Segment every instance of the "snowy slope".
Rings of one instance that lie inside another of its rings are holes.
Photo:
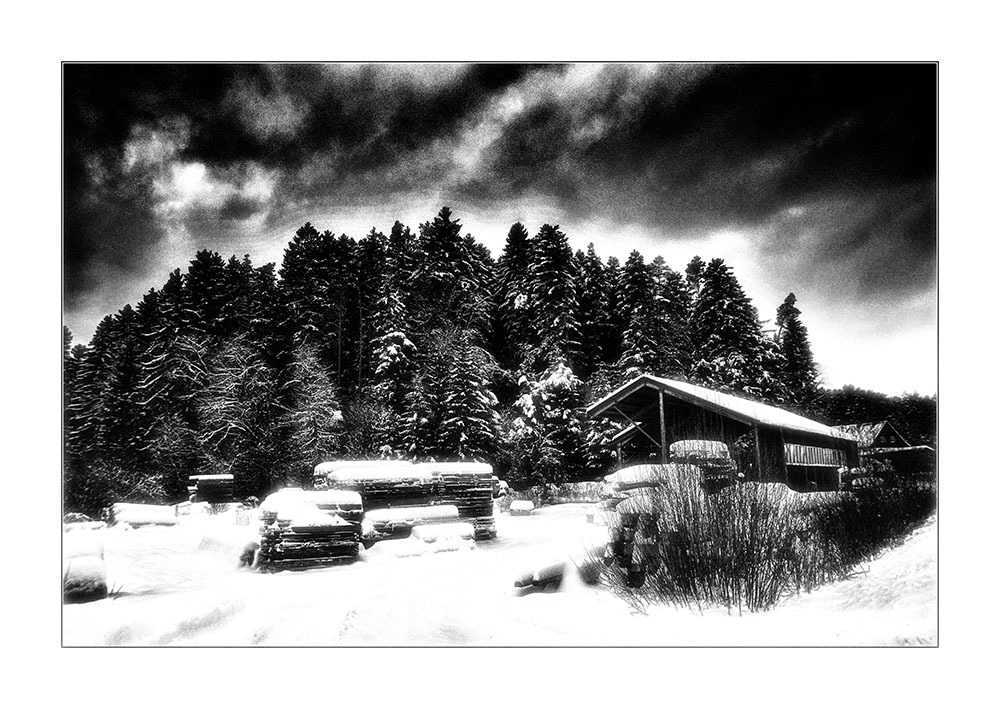
[[[105,548],[109,588],[121,590],[115,598],[63,608],[64,645],[72,645],[632,645],[837,645],[936,643],[936,535],[933,522],[871,564],[867,574],[790,600],[772,612],[738,617],[716,609],[702,614],[663,606],[641,616],[605,589],[586,586],[572,573],[559,591],[523,592],[512,585],[527,570],[572,557],[578,559],[600,528],[586,523],[587,504],[540,508],[531,516],[497,518],[498,539],[473,545],[467,540],[440,540],[430,544],[413,538],[378,543],[351,566],[267,575],[238,568],[238,554],[257,528],[233,525],[231,518],[196,517],[174,527],[96,530]]]

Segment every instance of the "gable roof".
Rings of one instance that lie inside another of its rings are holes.
[[[602,414],[633,394],[648,386],[687,403],[694,404],[749,425],[762,425],[841,439],[854,440],[852,436],[842,431],[774,406],[684,382],[646,375],[641,375],[587,408],[587,416],[591,418]]]
[[[836,428],[856,439],[862,448],[869,448],[873,446],[876,440],[886,426],[890,428],[893,434],[895,434],[899,440],[899,447],[905,447],[910,445],[892,424],[885,420],[875,422],[840,425]]]

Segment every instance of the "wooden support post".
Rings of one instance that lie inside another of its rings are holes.
[[[753,429],[754,438],[755,460],[757,469],[756,472],[756,479],[761,482],[765,482],[764,472],[762,464],[761,445],[758,426],[754,424]]]
[[[669,453],[666,442],[666,427],[665,412],[664,393],[659,390],[659,406],[660,430],[661,463],[666,464],[668,461],[668,457]]]

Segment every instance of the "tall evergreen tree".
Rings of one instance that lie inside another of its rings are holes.
[[[495,452],[499,417],[496,407],[499,401],[489,388],[490,370],[496,366],[492,356],[474,343],[469,330],[456,332],[450,340],[448,380],[445,388],[444,411],[438,446],[439,450],[449,456],[463,460],[492,458]]]
[[[499,361],[509,368],[514,368],[518,365],[529,345],[531,336],[530,293],[529,271],[532,255],[529,234],[521,223],[517,222],[510,227],[503,250],[497,262],[497,307],[503,334],[499,339],[503,348],[499,355]]]
[[[586,253],[579,259],[579,274],[577,295],[579,307],[580,333],[581,346],[578,367],[582,377],[588,378],[597,368],[602,360],[604,352],[608,347],[609,331],[611,327],[609,308],[609,286],[604,266],[591,242]]]
[[[461,235],[462,224],[454,218],[449,207],[443,207],[433,221],[421,224],[418,245],[419,255],[413,278],[415,301],[412,316],[422,331],[427,332],[459,323],[463,327],[469,327],[482,314],[483,283],[478,279],[477,256],[470,252],[468,243]]]
[[[652,267],[645,264],[643,256],[637,251],[632,251],[622,272],[622,291],[620,305],[625,326],[622,338],[622,352],[619,366],[629,378],[645,373],[660,374],[658,351],[664,335],[664,324],[661,303],[657,299],[657,290]]]
[[[685,376],[689,373],[692,362],[692,344],[690,334],[691,300],[690,293],[681,275],[667,266],[660,256],[653,263],[654,288],[656,309],[659,321],[658,326],[657,368],[663,375],[672,377]]]
[[[644,306],[646,310],[652,309],[655,293],[655,284],[653,279],[652,270],[645,262],[643,255],[634,249],[630,254],[621,272],[621,292],[619,306],[624,326],[627,327],[632,318],[633,310],[640,306]]]
[[[692,333],[695,347],[695,375],[707,384],[747,393],[753,396],[778,400],[782,398],[780,383],[768,366],[769,348],[761,329],[756,310],[728,266],[719,258],[715,258],[705,268],[702,286],[694,306]]]
[[[687,285],[691,294],[692,298],[696,298],[700,292],[704,277],[706,267],[704,261],[697,255],[692,258],[685,270]]]
[[[602,358],[604,363],[610,365],[616,363],[620,359],[622,351],[622,337],[627,324],[624,315],[624,305],[622,277],[622,268],[618,259],[610,255],[605,269],[607,289],[608,329],[602,344]]]
[[[440,449],[440,435],[446,415],[445,399],[448,395],[448,380],[450,376],[450,338],[446,331],[438,330],[429,335],[419,357],[419,368],[411,390],[407,393],[402,437],[406,456],[411,458],[446,457],[448,452]]]
[[[357,326],[357,291],[354,241],[345,236],[336,237],[329,231],[319,232],[308,222],[298,230],[286,249],[280,271],[280,288],[283,307],[287,319],[283,325],[293,342],[316,345],[321,360],[334,375],[338,386],[349,386],[353,383],[348,376],[353,368]]]
[[[564,360],[572,368],[580,349],[580,339],[573,256],[566,235],[555,226],[545,224],[532,241],[532,262],[530,266],[530,298],[532,309],[534,338],[538,345],[529,355],[527,364],[530,369],[544,368]]]
[[[818,375],[808,338],[807,330],[800,320],[801,312],[796,305],[796,298],[793,292],[789,294],[777,311],[776,323],[777,327],[776,339],[781,357],[781,379],[787,391],[791,402],[800,405],[807,405],[816,397],[818,388]]]
[[[358,338],[358,351],[354,382],[357,387],[362,387],[370,381],[374,369],[373,356],[373,346],[376,335],[377,322],[381,319],[378,312],[379,302],[383,295],[382,283],[386,265],[387,246],[385,236],[374,228],[358,243],[356,263],[357,271],[358,307],[357,316]]]
[[[218,253],[206,250],[197,252],[195,259],[191,261],[184,279],[183,311],[186,327],[213,338],[221,339],[227,334],[225,324],[230,296],[227,287],[226,263]]]
[[[401,296],[402,277],[395,269],[389,268],[382,279],[382,294],[376,311],[378,320],[374,324],[376,338],[374,342],[374,393],[378,400],[385,404],[387,411],[375,436],[377,448],[390,452],[401,452],[401,434],[407,394],[411,390],[416,369],[417,350],[409,336],[410,324],[406,308]]]

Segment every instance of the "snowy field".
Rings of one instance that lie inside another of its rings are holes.
[[[398,540],[377,543],[350,566],[263,575],[238,566],[238,556],[246,542],[256,538],[257,525],[238,526],[233,515],[194,516],[175,526],[72,532],[68,535],[99,535],[104,546],[109,587],[118,591],[113,598],[63,607],[63,643],[67,646],[141,645],[217,646],[450,645],[500,646],[513,645],[702,646],[937,645],[937,539],[933,519],[902,544],[868,565],[866,573],[789,600],[770,612],[738,616],[717,608],[702,612],[661,606],[642,616],[604,588],[587,586],[571,573],[558,591],[521,591],[513,581],[531,570],[559,560],[582,558],[585,546],[604,530],[586,521],[587,504],[569,504],[540,508],[527,516],[497,516],[498,539],[486,542]]]

